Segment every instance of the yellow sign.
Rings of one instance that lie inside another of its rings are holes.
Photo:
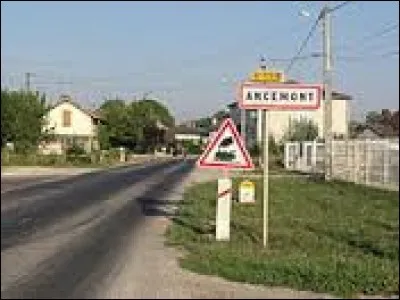
[[[254,203],[255,201],[255,185],[253,182],[245,180],[246,181],[241,182],[239,188],[239,202],[244,203]]]
[[[257,82],[272,83],[278,83],[283,82],[283,73],[279,72],[258,71],[257,71],[251,74],[251,81]]]

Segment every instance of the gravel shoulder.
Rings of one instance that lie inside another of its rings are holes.
[[[180,299],[187,298],[224,299],[228,298],[255,299],[283,299],[287,298],[298,299],[312,299],[335,298],[331,296],[303,291],[296,291],[285,288],[259,286],[232,282],[213,276],[199,275],[183,269],[179,267],[178,260],[182,254],[177,249],[165,246],[165,239],[164,234],[170,222],[167,217],[157,216],[153,217],[147,217],[141,227],[131,236],[130,243],[126,248],[126,252],[120,257],[125,263],[117,276],[111,276],[109,281],[104,283],[103,287],[98,292],[97,297],[118,299],[127,298]],[[180,185],[170,192],[167,201],[176,201],[181,199],[184,188],[192,184],[217,179],[221,172],[210,170],[205,171],[195,169],[192,173],[183,180]]]

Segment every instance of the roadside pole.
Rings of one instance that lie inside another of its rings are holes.
[[[244,142],[237,129],[237,127],[231,118],[226,118],[220,125],[214,136],[209,142],[203,153],[196,162],[196,165],[201,168],[210,168],[222,170],[223,177],[218,179],[216,206],[216,241],[229,241],[230,237],[230,223],[232,204],[232,180],[229,176],[229,169],[254,169],[254,165],[247,150]]]
[[[269,183],[269,174],[268,170],[269,164],[269,114],[268,110],[264,110],[265,117],[264,132],[264,160],[263,164],[264,168],[263,173],[264,173],[263,202],[263,246],[267,248],[268,238],[268,217]]]
[[[257,109],[257,142],[259,161],[258,161],[260,168],[262,165],[262,159],[263,161],[262,154],[263,136],[263,110],[261,109]]]
[[[240,131],[241,129],[241,134],[244,144],[247,146],[246,128],[246,110],[242,109],[240,111],[241,119],[240,124],[241,122]]]
[[[228,170],[224,168],[223,173],[223,178],[218,179],[218,194],[217,198],[216,219],[216,241],[229,241],[230,237],[230,218],[232,202],[232,181],[229,177]]]

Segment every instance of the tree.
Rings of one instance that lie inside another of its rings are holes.
[[[286,133],[284,137],[284,140],[291,141],[310,141],[315,140],[318,136],[318,126],[311,120],[302,119],[299,121],[295,120],[289,125],[289,129]]]
[[[349,136],[352,138],[356,137],[357,135],[358,134],[362,132],[366,127],[366,124],[363,122],[362,122],[355,120],[351,120],[349,123],[348,129],[349,131]]]
[[[166,107],[155,100],[145,99],[131,103],[131,119],[135,124],[137,129],[136,134],[139,137],[137,147],[145,151],[152,152],[156,148],[167,143],[166,136],[166,131],[174,126],[174,119]]]
[[[366,116],[365,123],[365,127],[368,126],[377,131],[383,136],[386,137],[395,136],[399,136],[399,118],[398,111],[391,112],[391,111],[387,109],[383,109],[381,112],[373,111],[368,112]]]
[[[196,127],[203,129],[206,133],[207,132],[211,131],[211,128],[212,122],[210,117],[204,117],[206,118],[201,118],[195,121]]]
[[[17,91],[1,90],[1,139],[2,147],[8,142],[14,143],[15,150],[19,153],[25,153],[29,150],[35,149],[38,145],[40,140],[44,138],[46,134],[42,131],[42,127],[44,124],[44,115],[48,109],[45,96],[38,93],[23,91]]]
[[[107,149],[114,146],[119,146],[121,142],[126,134],[127,128],[128,118],[126,106],[124,101],[119,99],[113,100],[107,100],[101,105],[100,110],[101,116],[105,119],[105,124],[99,127],[99,140],[101,149]]]
[[[374,126],[382,121],[382,117],[381,113],[380,113],[376,111],[369,111],[366,115],[366,119],[365,121],[366,125]]]
[[[134,101],[127,105],[123,100],[118,99],[114,100],[106,100],[102,105],[100,110],[106,124],[99,128],[99,138],[102,150],[111,147],[124,146],[130,149],[142,152],[152,151],[161,144],[166,144],[165,131],[162,127],[174,127],[174,119],[165,106],[155,100],[146,99],[138,101]]]

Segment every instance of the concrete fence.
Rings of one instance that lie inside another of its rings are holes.
[[[384,139],[378,140],[334,140],[332,144],[332,176],[337,179],[363,184],[391,189],[399,190],[399,144],[398,140]],[[304,142],[289,142],[285,144],[285,169],[301,171],[307,173],[324,173],[324,143],[320,143],[313,141],[308,141]]]

